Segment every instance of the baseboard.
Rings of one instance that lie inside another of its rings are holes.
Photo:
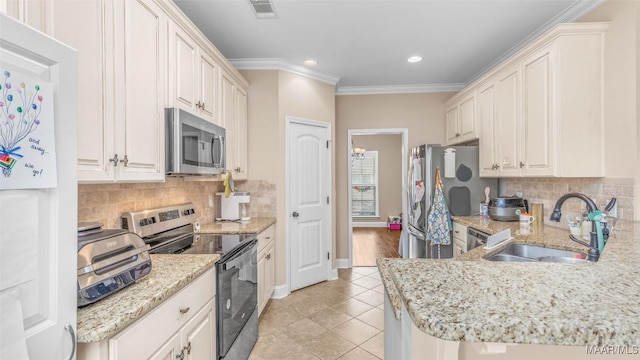
[[[387,222],[353,222],[352,225],[354,227],[380,227],[384,228],[387,227]]]
[[[335,269],[332,269],[330,276],[328,280],[329,281],[337,280],[339,278],[338,276],[338,272],[337,268],[333,268]]]
[[[349,268],[349,259],[336,259],[336,273],[338,268],[339,269],[342,268],[342,269],[347,268]]]
[[[283,285],[276,285],[273,293],[271,297],[273,299],[282,299],[288,296],[289,293],[287,284],[283,284]]]

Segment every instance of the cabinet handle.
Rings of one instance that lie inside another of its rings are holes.
[[[176,355],[176,359],[183,360],[184,360],[184,350],[182,350],[179,355]]]
[[[120,159],[121,164],[122,162],[125,167],[127,167],[128,163],[128,158],[126,154],[125,156],[121,161]]]
[[[456,137],[459,137],[460,135],[460,133],[456,133]]]
[[[521,160],[519,164],[520,168],[523,168],[525,166],[525,162],[524,164]]]
[[[183,349],[187,351],[187,355],[190,355],[191,353],[191,341],[190,343],[189,341],[188,346],[187,346]]]
[[[68,360],[72,360],[74,357],[76,350],[76,338],[75,333],[73,328],[70,324],[66,324],[65,326],[65,330],[70,333],[72,344],[72,349],[71,354],[68,359]]]
[[[266,255],[266,259],[269,260],[271,258],[271,254],[270,253]]]
[[[265,238],[266,240],[270,240],[270,236],[266,236]]]
[[[114,167],[117,167],[118,163],[118,158],[117,154],[114,154],[114,157],[110,159],[108,159],[109,161],[113,163]]]
[[[186,307],[188,308],[184,308],[179,310],[180,314],[186,314],[190,309],[190,307]]]
[[[202,101],[201,108],[202,109],[204,110],[206,107],[205,103],[203,102]]]
[[[202,109],[202,104],[199,100],[196,104],[196,107]]]
[[[239,173],[241,170],[241,168],[239,167],[237,167],[234,169],[236,173]]]

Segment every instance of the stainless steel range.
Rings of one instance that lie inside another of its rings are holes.
[[[196,219],[195,208],[192,203],[178,205],[122,214],[122,227],[139,235],[150,247],[150,254],[220,254],[221,258],[216,265],[216,299],[217,355],[218,359],[235,360],[247,360],[258,336],[257,283],[257,241],[256,234],[239,234],[229,235],[207,234],[194,234],[193,223]]]

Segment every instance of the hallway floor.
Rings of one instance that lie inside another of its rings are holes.
[[[398,248],[401,230],[390,230],[386,228],[354,227],[352,240],[353,248],[353,266],[376,266],[376,258],[380,257],[391,258],[399,258]]]
[[[284,299],[272,299],[260,317],[259,338],[249,358],[251,360],[315,360],[319,359],[364,360],[376,360],[384,358],[384,344],[383,287],[377,267],[359,267],[351,269],[338,269],[339,279],[318,284],[293,292]]]

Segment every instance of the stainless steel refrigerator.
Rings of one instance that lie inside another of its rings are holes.
[[[456,146],[422,145],[411,149],[410,154],[407,192],[408,198],[406,212],[408,226],[402,240],[401,248],[402,256],[406,258],[437,258],[439,253],[440,258],[451,258],[453,254],[453,245],[440,245],[439,252],[436,245],[432,245],[426,234],[427,218],[431,205],[435,184],[436,168],[440,167],[446,203],[451,215],[463,216],[476,215],[480,213],[480,203],[485,200],[485,188],[490,187],[490,195],[494,197],[498,195],[498,178],[479,178],[479,153],[478,146]],[[455,153],[455,159],[448,154],[447,168],[445,173],[445,152],[449,148],[448,153]]]

